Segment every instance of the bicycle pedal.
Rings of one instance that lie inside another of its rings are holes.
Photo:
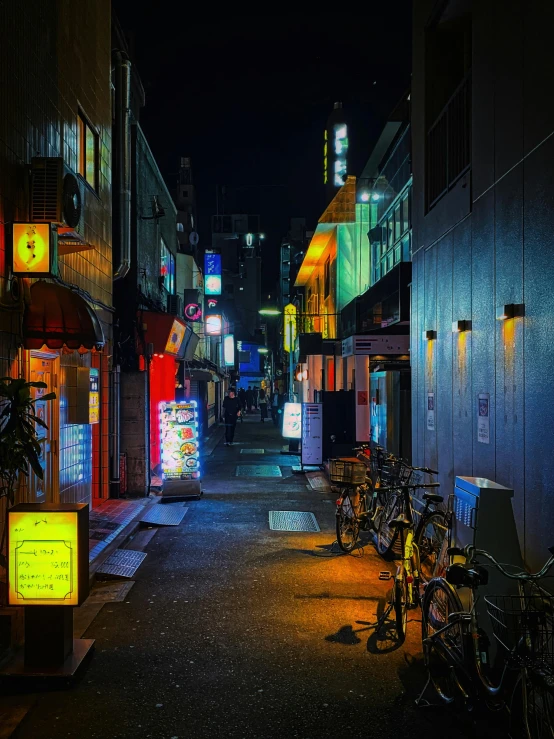
[[[389,571],[380,571],[379,574],[379,580],[388,581],[392,578],[392,573]]]

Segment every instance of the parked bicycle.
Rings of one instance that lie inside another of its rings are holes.
[[[336,502],[336,534],[339,547],[345,552],[350,552],[355,548],[361,530],[371,530],[378,515],[385,503],[385,495],[380,490],[382,480],[389,484],[394,482],[393,475],[400,461],[381,447],[377,446],[371,449],[369,444],[365,444],[353,450],[358,453],[356,458],[330,460],[330,479],[333,484],[339,486],[339,496]]]
[[[390,533],[390,540],[386,546],[377,547],[389,553],[392,549],[392,542],[398,539],[400,556],[388,605],[375,627],[378,632],[394,610],[394,625],[398,642],[405,640],[408,618],[408,611],[420,605],[421,599],[421,588],[425,580],[421,555],[428,561],[431,557],[429,541],[433,542],[433,551],[440,552],[442,545],[442,540],[448,531],[446,513],[429,507],[443,501],[442,496],[432,493],[423,493],[424,509],[416,526],[411,496],[416,490],[441,487],[439,483],[403,484],[400,490],[391,489],[391,497],[396,499],[392,510],[397,513],[396,517],[380,527],[377,536],[383,543],[383,529]],[[390,572],[381,572],[380,579],[390,579]],[[428,562],[428,571],[432,571],[432,563]],[[431,470],[424,468],[428,474],[436,474]]]
[[[432,684],[439,698],[446,704],[460,700],[470,708],[480,701],[496,709],[506,705],[510,713],[510,736],[528,739],[551,739],[554,735],[554,598],[537,585],[548,573],[554,563],[554,547],[549,548],[551,556],[539,572],[532,574],[524,571],[510,572],[488,552],[469,546],[462,549],[449,547],[448,554],[463,561],[449,565],[444,578],[433,578],[427,585],[422,606],[422,632],[425,661],[429,673],[428,683],[417,702],[421,703],[428,684]],[[487,566],[493,566],[506,577],[518,583],[518,595],[486,595],[484,599],[496,641],[500,649],[498,664],[491,668],[489,656],[489,642],[485,631],[480,624],[476,607],[479,587],[488,584]],[[468,603],[462,603],[457,587],[463,587]],[[483,564],[483,558],[493,564]]]

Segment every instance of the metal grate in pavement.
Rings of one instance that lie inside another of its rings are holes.
[[[322,492],[331,492],[331,486],[328,480],[323,472],[307,472],[306,477],[312,489]]]
[[[238,465],[236,468],[236,476],[255,477],[282,477],[281,468],[277,465]]]
[[[132,550],[117,549],[97,570],[97,573],[123,577],[132,578],[146,557],[146,553]]]
[[[310,512],[284,511],[269,511],[269,526],[270,530],[283,531],[311,532],[315,533],[320,531],[315,515]]]
[[[87,600],[87,603],[95,603],[120,602],[124,601],[136,581],[128,581],[124,582],[118,581],[101,581],[96,583]]]
[[[259,448],[254,448],[250,449],[244,448],[240,450],[241,455],[242,454],[265,454],[265,449]]]
[[[179,525],[185,516],[188,510],[181,504],[165,504],[159,503],[148,508],[142,517],[140,522],[159,525],[170,526],[174,526]]]

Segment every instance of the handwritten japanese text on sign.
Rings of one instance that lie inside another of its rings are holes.
[[[28,511],[10,512],[9,523],[9,605],[78,605],[78,537],[77,516],[76,512]]]

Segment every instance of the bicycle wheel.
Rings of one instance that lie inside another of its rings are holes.
[[[551,688],[548,688],[541,677],[535,676],[528,670],[523,670],[515,686],[510,707],[510,739],[554,739],[554,696]]]
[[[460,623],[456,623],[434,638],[434,634],[448,624],[448,617],[450,613],[460,612],[464,610],[456,591],[442,578],[431,579],[426,589],[422,605],[422,636],[424,657],[430,680],[441,700],[449,704],[467,693],[463,686],[465,681],[456,665],[464,662],[466,654],[464,634]]]
[[[394,590],[394,604],[396,627],[398,636],[400,643],[404,642],[406,635],[408,616],[408,585],[406,577],[406,572],[402,568],[402,575],[400,579],[395,579]]]
[[[426,584],[432,578],[444,575],[445,568],[448,562],[444,563],[440,562],[439,558],[443,547],[443,543],[448,533],[448,520],[446,514],[438,510],[429,512],[425,517],[421,519],[415,534],[415,542],[418,546],[420,561],[420,565],[419,569],[421,581]]]
[[[376,539],[377,550],[381,556],[386,557],[390,555],[394,548],[398,534],[396,530],[391,528],[388,524],[392,520],[399,514],[401,505],[401,496],[392,493],[388,498],[380,514],[379,519],[376,523],[377,534]]]
[[[342,488],[337,501],[336,520],[336,532],[337,542],[341,550],[348,553],[352,551],[356,545],[358,538],[360,528],[360,524],[357,515],[358,511],[353,505],[350,496],[350,492],[348,488]]]

